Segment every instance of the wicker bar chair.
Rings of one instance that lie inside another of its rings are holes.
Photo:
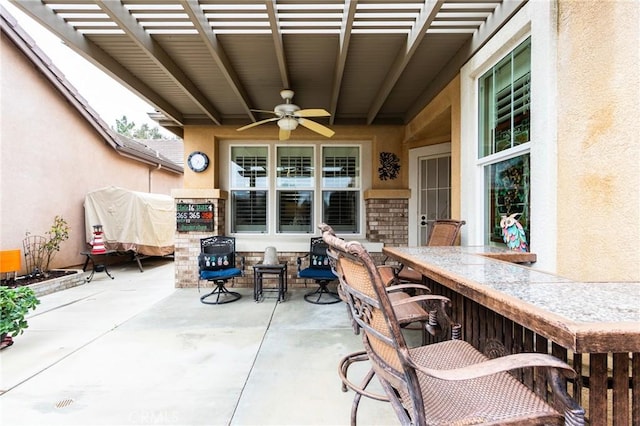
[[[451,303],[446,297],[431,295],[430,289],[424,285],[409,283],[399,284],[394,273],[394,267],[387,265],[379,265],[378,269],[392,304],[396,317],[403,328],[414,330],[421,330],[423,345],[426,341],[426,334],[428,333],[435,338],[460,338],[461,326],[453,323],[447,313]],[[351,413],[351,425],[355,426],[357,422],[357,413],[361,397],[365,396],[380,401],[390,401],[386,396],[371,392],[366,389],[376,374],[371,368],[361,381],[359,385],[354,383],[349,377],[348,371],[351,365],[361,362],[368,362],[368,356],[366,351],[358,351],[344,356],[339,362],[338,367],[339,375],[341,379],[343,392],[347,392],[349,389],[355,392]],[[325,249],[336,277],[340,275],[339,265],[333,251]],[[347,304],[347,312],[356,335],[361,331],[351,314],[351,310]],[[323,223],[319,229],[335,237],[334,229]],[[341,299],[347,303],[347,298],[338,284],[337,289]],[[412,328],[408,326],[419,323],[419,328]],[[411,297],[407,292],[417,295]]]
[[[451,246],[455,245],[462,226],[467,223],[463,220],[441,219],[433,222],[426,246]],[[424,283],[422,275],[416,271],[403,265],[398,265],[395,271],[396,279],[400,282]]]
[[[584,411],[565,391],[565,377],[572,377],[576,374],[567,364],[550,355],[533,353],[509,355],[491,360],[463,340],[450,340],[414,348],[408,348],[379,272],[367,251],[357,242],[346,242],[324,231],[323,238],[336,262],[342,292],[347,299],[352,317],[361,331],[365,352],[401,424],[405,425],[498,424],[551,424],[584,425]],[[551,403],[546,402],[510,374],[509,370],[534,367],[545,368],[553,397]]]
[[[404,328],[415,323],[420,323],[419,328],[411,328],[423,330],[423,345],[425,341],[424,333],[429,332],[433,337],[438,337],[449,331],[450,319],[446,313],[445,304],[449,303],[448,299],[438,296],[430,296],[431,290],[425,285],[414,283],[402,283],[398,281],[396,274],[396,267],[391,265],[379,265],[378,270],[389,295],[399,322]],[[335,259],[324,244],[323,251],[330,261],[333,275],[337,280],[337,274],[335,270],[336,264]],[[337,237],[332,227],[322,223],[319,227],[321,231]],[[340,290],[339,284],[336,291],[341,301],[348,302]],[[442,302],[439,307],[433,306],[433,301]],[[430,302],[430,309],[426,306],[426,302]],[[439,324],[436,318],[441,319]],[[428,323],[431,317],[431,324]],[[357,333],[357,328],[354,328]]]

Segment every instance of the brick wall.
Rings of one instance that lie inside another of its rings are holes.
[[[175,288],[194,287],[198,285],[198,271],[197,258],[200,252],[200,239],[213,235],[224,235],[225,224],[224,219],[225,199],[190,199],[180,198],[180,203],[195,203],[212,202],[214,206],[214,232],[177,232],[175,239]],[[380,242],[390,246],[406,245],[408,240],[408,199],[366,199],[365,203],[366,211],[366,239],[372,242]],[[238,257],[245,256],[244,276],[236,278],[229,286],[242,287],[253,287],[253,265],[261,262],[264,256],[264,252],[238,252]],[[297,258],[308,252],[279,252],[278,256],[281,263],[287,263],[288,288],[296,288],[305,287],[305,281],[297,278]],[[384,260],[384,256],[380,253],[371,253],[376,262],[381,264]],[[306,286],[314,290],[316,285],[313,281],[307,281]],[[308,258],[303,258],[302,263],[302,268],[308,266]],[[201,286],[211,287],[212,283],[200,282]]]
[[[225,199],[199,199],[181,198],[175,202],[196,204],[203,203],[212,203],[214,212],[214,228],[213,232],[176,232],[174,242],[175,288],[192,287],[196,287],[198,283],[198,266],[197,261],[200,250],[200,239],[214,235],[224,235],[225,224],[224,219]]]
[[[374,198],[365,200],[366,216],[367,225],[366,236],[367,240],[374,242],[382,242],[388,246],[402,246],[408,244],[408,199],[403,199]]]

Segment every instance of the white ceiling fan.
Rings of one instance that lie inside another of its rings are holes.
[[[271,113],[276,115],[276,117],[258,121],[237,129],[237,132],[266,123],[276,121],[279,127],[279,140],[289,140],[291,131],[296,129],[299,124],[328,138],[332,137],[336,132],[327,127],[311,120],[306,117],[327,117],[331,114],[323,109],[300,109],[300,107],[292,103],[292,99],[294,95],[294,91],[287,89],[279,91],[281,96],[285,102],[276,106],[273,111],[253,110],[251,111]]]

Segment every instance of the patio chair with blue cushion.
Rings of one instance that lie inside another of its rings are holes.
[[[200,297],[201,302],[207,304],[221,304],[233,302],[241,298],[239,293],[228,290],[224,285],[230,280],[243,275],[244,265],[244,257],[240,257],[241,269],[236,266],[235,237],[219,236],[212,236],[200,240],[201,252],[198,257],[199,273],[198,288],[201,280],[205,280],[214,283],[215,287],[211,292]]]
[[[308,302],[316,304],[331,304],[340,302],[341,300],[338,293],[329,289],[329,284],[333,281],[337,280],[337,276],[332,271],[327,254],[327,246],[321,237],[312,237],[310,243],[310,252],[297,258],[298,272],[298,277],[305,279],[305,284],[307,279],[314,280],[318,285],[318,289],[304,295],[304,299]],[[304,258],[309,258],[307,268],[302,267]]]

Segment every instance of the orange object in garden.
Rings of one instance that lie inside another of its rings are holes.
[[[19,248],[14,250],[4,250],[0,251],[0,273],[8,273],[12,272],[17,273],[21,268],[21,261],[20,252]]]
[[[106,249],[104,243],[102,225],[93,225],[93,238],[91,242],[92,247],[91,252],[93,254],[99,254],[106,253]]]

